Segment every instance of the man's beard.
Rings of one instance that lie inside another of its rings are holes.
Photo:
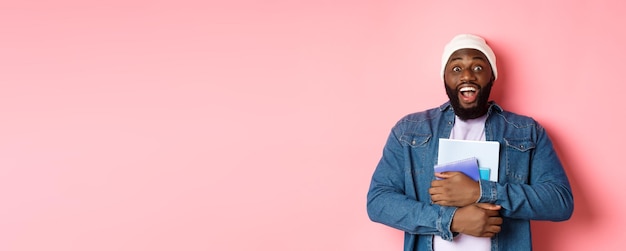
[[[483,88],[479,89],[477,100],[477,105],[473,107],[469,108],[463,108],[460,103],[457,90],[450,87],[444,83],[445,89],[450,101],[454,111],[457,116],[462,120],[474,119],[482,116],[487,113],[489,107],[488,102],[492,86],[493,86],[493,81],[491,81]]]

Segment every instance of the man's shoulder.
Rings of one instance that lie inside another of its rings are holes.
[[[392,129],[392,134],[396,136],[399,141],[411,145],[415,144],[415,142],[426,142],[436,134],[438,126],[440,123],[444,113],[438,108],[431,108],[429,109],[411,113],[404,116],[398,121]]]
[[[502,119],[508,123],[515,124],[522,126],[527,125],[538,125],[537,121],[533,118],[530,116],[525,115],[510,111],[502,109],[501,109],[496,112],[492,114],[497,116],[494,117],[498,117]]]
[[[441,121],[447,117],[446,112],[452,112],[445,104],[444,105],[416,112],[411,113],[404,116],[396,123],[393,129],[396,133],[408,133],[431,134],[441,123]],[[453,119],[453,115],[451,115]]]

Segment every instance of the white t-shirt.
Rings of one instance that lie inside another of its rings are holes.
[[[433,249],[436,251],[491,251],[491,239],[488,237],[477,237],[463,234],[459,234],[451,241],[444,240],[439,236],[433,236]],[[455,123],[451,132],[450,139],[469,140],[486,141],[484,129],[487,114],[481,117],[464,121],[457,117],[455,117]]]

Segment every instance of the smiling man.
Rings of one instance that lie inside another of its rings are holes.
[[[489,60],[484,53],[476,49],[459,49],[450,55],[446,65],[443,67],[444,71],[443,73],[446,92],[455,111],[456,115],[463,120],[473,119],[485,115],[489,106],[488,101],[491,89],[495,76],[490,65]],[[494,63],[495,65],[495,56],[493,56]]]
[[[544,128],[531,118],[506,111],[489,99],[491,89],[498,76],[495,54],[482,37],[469,34],[462,34],[453,38],[444,48],[441,74],[449,101],[439,107],[405,116],[393,127],[373,176],[367,196],[367,209],[370,219],[401,230],[405,232],[404,250],[411,251],[431,250],[440,251],[463,250],[504,250],[511,251],[532,249],[530,230],[530,220],[564,221],[570,218],[573,211],[573,198],[569,182],[562,165]],[[439,138],[485,141],[496,141],[500,143],[500,158],[497,182],[485,180],[475,181],[460,172],[433,173],[437,158]]]

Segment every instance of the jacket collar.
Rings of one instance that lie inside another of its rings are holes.
[[[500,113],[504,111],[502,107],[498,105],[495,101],[489,101],[489,104],[490,106],[488,110],[488,114],[490,114],[494,112]],[[450,101],[448,101],[446,102],[440,106],[439,105],[439,110],[442,112],[444,112],[448,110],[452,111],[452,107],[450,103]]]

